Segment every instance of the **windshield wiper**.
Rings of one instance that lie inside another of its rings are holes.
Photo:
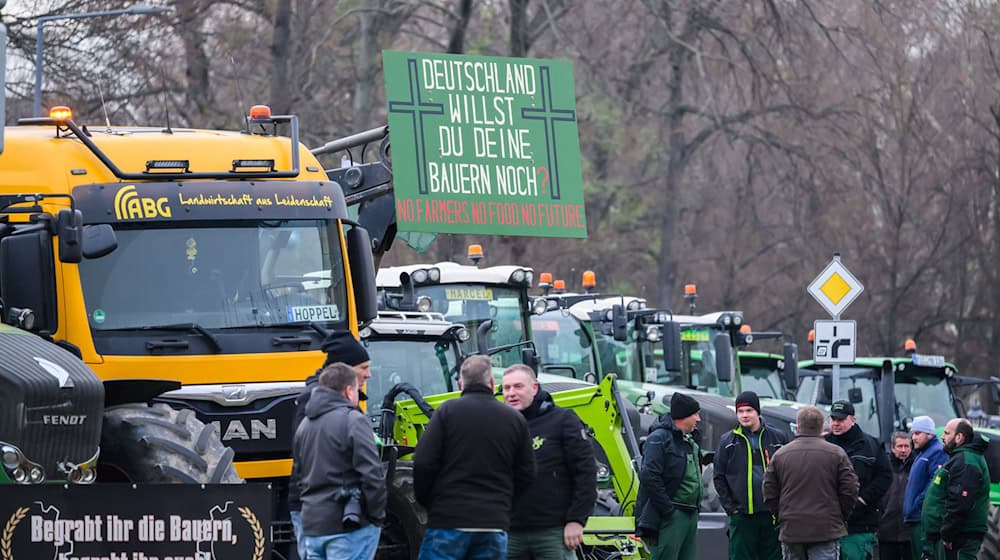
[[[217,352],[222,352],[222,347],[217,337],[209,331],[197,323],[179,323],[173,324],[140,327],[138,330],[143,331],[155,331],[159,330],[164,331],[193,332],[203,336]]]

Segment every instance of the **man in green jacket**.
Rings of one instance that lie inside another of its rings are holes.
[[[976,434],[967,419],[953,419],[946,424],[943,436],[944,449],[950,454],[949,460],[936,472],[925,497],[922,513],[923,522],[927,528],[927,537],[922,558],[934,560],[975,560],[987,529],[990,474],[984,456],[989,441]]]
[[[669,414],[661,415],[652,425],[645,443],[640,471],[640,482],[635,509],[636,535],[642,538],[651,551],[651,560],[695,560],[697,556],[696,542],[699,505],[702,495],[700,448],[691,435],[700,419],[700,405],[693,397],[676,391],[671,398]]]

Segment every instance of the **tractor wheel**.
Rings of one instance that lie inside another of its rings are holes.
[[[408,461],[399,461],[396,466],[391,483],[388,487],[387,507],[385,524],[382,530],[376,556],[377,560],[417,560],[428,518],[426,510],[416,501],[414,490],[412,463]]]
[[[1000,508],[996,505],[991,505],[987,532],[984,537],[983,543],[978,556],[978,560],[1000,560]]]
[[[141,403],[132,403],[107,409],[104,414],[101,438],[101,449],[98,466],[98,480],[143,483],[243,483],[232,463],[234,453],[232,449],[223,445],[215,428],[204,424],[196,418],[193,410],[187,409],[178,411],[163,403],[151,406]]]

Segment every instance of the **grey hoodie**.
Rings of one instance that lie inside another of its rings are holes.
[[[318,386],[313,391],[305,410],[306,417],[297,430],[294,442],[294,455],[297,466],[302,504],[303,531],[306,536],[322,536],[347,532],[341,523],[344,501],[336,499],[340,488],[361,488],[365,515],[362,525],[381,523],[385,516],[387,494],[382,466],[369,420],[344,396],[326,387]]]

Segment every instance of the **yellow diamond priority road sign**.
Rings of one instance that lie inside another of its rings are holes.
[[[839,255],[835,255],[833,260],[809,285],[807,291],[829,312],[832,317],[836,318],[863,292],[864,287],[857,279],[840,261]]]

